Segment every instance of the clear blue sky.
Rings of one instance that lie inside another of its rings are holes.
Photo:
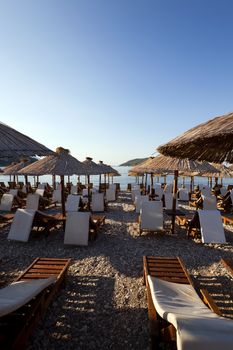
[[[135,158],[150,156],[159,145],[166,142],[190,128],[213,117],[233,111],[233,28],[232,24],[233,8],[233,0],[19,0],[0,0],[0,120],[53,149],[59,146],[69,148],[72,154],[82,161],[87,156],[92,156],[95,161],[102,160],[113,165]]]

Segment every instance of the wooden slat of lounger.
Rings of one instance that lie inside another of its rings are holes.
[[[50,265],[48,264],[44,265],[39,263],[37,264],[36,264],[31,268],[34,269],[42,269],[47,270],[45,269],[50,269],[52,268],[54,270],[60,270],[63,265],[64,267],[64,264],[57,265],[51,264]]]
[[[19,280],[31,278],[46,278],[53,275],[57,275],[59,279],[66,270],[70,262],[70,259],[41,258],[37,258],[19,277],[17,280]],[[38,269],[36,268],[41,268],[41,272],[36,274],[35,273],[35,269]],[[48,270],[52,270],[52,272],[48,274]]]
[[[229,217],[222,215],[222,219],[223,223],[227,225],[228,224],[233,224],[233,218],[231,217]]]
[[[57,277],[55,283],[49,286],[35,297],[27,304],[13,313],[9,314],[4,317],[4,322],[1,326],[2,334],[0,334],[0,349],[8,349],[17,350],[26,348],[27,340],[38,322],[44,314],[53,297],[58,291],[64,281],[65,277],[71,259],[41,258],[36,258],[33,262],[21,275],[17,280],[21,280],[39,278],[46,278],[53,275]],[[31,273],[37,269],[33,268],[37,265],[41,265],[41,261],[46,262],[47,265],[42,265],[44,268],[41,273]],[[51,263],[51,272],[48,268],[50,261]],[[59,264],[59,270],[55,264]]]
[[[150,274],[154,277],[156,277],[168,280],[179,283],[190,284],[192,284],[192,281],[188,273],[185,268],[183,263],[181,259],[174,257],[159,257],[147,256],[149,257],[144,257],[144,274],[146,275]]]

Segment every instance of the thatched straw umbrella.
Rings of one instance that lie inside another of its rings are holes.
[[[210,163],[219,171],[215,173],[206,173],[202,174],[202,176],[206,176],[210,178],[211,180],[211,187],[212,185],[212,177],[215,177],[215,183],[217,186],[218,180],[218,178],[220,178],[222,184],[222,179],[225,178],[229,178],[233,177],[233,174],[229,167],[225,166],[227,165],[215,163]]]
[[[106,175],[107,173],[109,177],[111,173],[112,175],[113,173],[117,174],[113,176],[119,176],[117,175],[118,173],[115,169],[108,165],[103,163],[104,162],[100,160],[98,164],[97,164],[100,168],[103,171],[101,172],[103,173],[99,174],[99,189],[100,191],[101,183],[101,175],[103,174],[104,174],[105,186],[106,184]]]
[[[61,186],[62,208],[62,213],[65,217],[65,207],[64,184],[64,175],[85,175],[89,174],[87,167],[81,162],[69,154],[69,150],[65,149],[61,147],[58,147],[55,154],[51,156],[48,156],[28,166],[21,170],[21,174],[34,175],[44,175],[48,174],[55,175],[60,175],[61,181]]]
[[[173,206],[171,216],[172,214],[172,233],[174,233],[175,223],[176,201],[176,197],[179,171],[184,171],[196,173],[201,173],[207,171],[213,171],[217,172],[217,169],[212,166],[206,162],[200,162],[187,159],[182,159],[171,157],[167,157],[163,155],[158,155],[157,157],[152,157],[138,166],[133,168],[135,172],[135,170],[143,170],[149,173],[161,173],[174,171],[173,197]]]
[[[34,155],[43,156],[55,153],[43,145],[39,143],[27,136],[19,132],[12,128],[7,125],[0,122],[0,158],[10,158],[16,156],[30,156]]]
[[[204,160],[216,163],[221,163],[225,161],[231,163],[233,162],[233,112],[213,119],[199,125],[189,130],[167,143],[158,147],[159,152],[167,156]]]
[[[17,163],[12,164],[4,169],[4,175],[13,175],[14,177],[18,175],[21,175],[21,170],[32,163],[34,161],[31,157],[31,159],[25,159],[27,158],[23,159],[18,163]],[[26,188],[28,191],[28,180],[27,175],[24,175],[25,179]]]

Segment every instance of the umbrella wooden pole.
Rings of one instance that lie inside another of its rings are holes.
[[[145,194],[147,194],[147,178],[148,174],[146,172],[145,183]]]
[[[153,173],[151,173],[150,182],[150,194],[152,197],[153,193]]]
[[[99,194],[101,191],[101,173],[99,176]]]
[[[212,189],[212,177],[210,177],[210,186]]]
[[[90,191],[90,175],[87,175],[87,179],[88,193],[88,208],[90,211],[90,204],[91,200]]]
[[[106,174],[104,174],[104,194],[106,194]]]
[[[52,177],[53,189],[56,190],[56,175],[52,175]]]
[[[60,176],[61,184],[61,193],[62,209],[62,214],[64,218],[66,216],[65,205],[65,198],[64,183],[64,175],[62,175]]]
[[[178,179],[178,172],[176,169],[174,172],[173,192],[173,202],[172,209],[173,213],[172,218],[172,226],[171,233],[174,234],[175,230],[175,220],[176,204],[177,187]]]
[[[166,175],[164,175],[164,185],[166,185]]]
[[[24,176],[25,178],[26,191],[27,195],[29,191],[28,184],[28,176],[26,175]]]

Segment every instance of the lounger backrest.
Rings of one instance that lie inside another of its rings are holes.
[[[200,222],[202,241],[204,243],[226,243],[224,229],[220,212],[217,210],[198,210],[198,213]]]
[[[35,192],[36,193],[43,197],[44,195],[45,190],[43,189],[41,189],[37,188]]]
[[[145,201],[143,202],[142,203],[142,207],[140,211],[140,228],[154,231],[157,230],[162,230],[163,228],[163,208],[162,201]]]
[[[14,195],[9,193],[5,194],[3,194],[2,199],[1,197],[0,210],[5,211],[11,211],[13,203],[14,197]]]
[[[116,191],[114,190],[115,189],[110,188],[106,189],[106,198],[107,202],[111,201],[115,201],[116,199]]]
[[[99,211],[100,212],[104,211],[104,193],[94,193],[92,196],[92,211],[97,212]]]
[[[134,202],[135,201],[135,197],[139,195],[141,195],[141,193],[140,189],[132,189],[131,191],[132,201]]]
[[[18,189],[10,189],[9,192],[9,194],[13,194],[11,195],[16,196],[18,195]]]
[[[64,244],[77,245],[83,245],[88,246],[89,228],[90,216],[90,212],[68,212],[67,215],[65,233],[64,240]]]
[[[208,196],[203,196],[202,194],[203,202],[203,209],[206,210],[212,210],[217,209],[217,201],[215,196],[214,195]]]
[[[67,212],[74,211],[78,211],[79,209],[80,200],[81,196],[77,195],[75,195],[69,194],[67,198],[66,206],[66,210]]]
[[[82,196],[88,196],[88,189],[84,188],[82,190]]]
[[[211,195],[211,189],[208,187],[206,187],[202,189],[201,190],[202,195],[210,197]]]
[[[7,238],[11,240],[15,240],[25,242],[27,242],[31,231],[34,218],[36,211],[31,209],[17,209],[16,214],[15,212],[14,218],[11,225],[9,233]]]
[[[167,184],[164,189],[164,193],[172,193],[173,189],[173,184]]]
[[[72,185],[70,190],[70,194],[77,194],[77,186],[73,185]]]
[[[142,203],[146,201],[149,201],[149,195],[139,195],[135,197],[135,209],[136,213],[140,213],[140,209],[142,208]]]
[[[22,192],[27,193],[27,186],[25,185],[23,185],[22,190]]]
[[[140,186],[137,184],[131,184],[131,191],[134,190],[140,190]]]
[[[227,191],[228,193],[227,187],[221,187],[220,189],[220,193],[222,196],[226,195]]]
[[[46,185],[46,183],[42,183],[38,184],[38,189],[45,189]]]
[[[27,196],[26,205],[26,209],[31,209],[38,210],[39,206],[39,200],[40,196],[36,193],[32,194],[28,194]]]
[[[164,192],[163,188],[159,187],[155,187],[155,195],[159,196],[154,198],[157,200],[157,199],[160,200],[161,200],[162,196],[163,196]]]
[[[173,209],[173,194],[171,193],[164,193],[165,203],[165,205],[166,209],[170,210]],[[176,209],[178,209],[178,202],[176,199]]]
[[[116,184],[109,184],[109,189],[111,189],[115,191],[116,191]]]
[[[188,190],[184,189],[179,189],[179,200],[184,201],[189,201],[189,194]]]
[[[62,203],[61,202],[61,190],[57,189],[53,191],[52,200],[54,202]]]

